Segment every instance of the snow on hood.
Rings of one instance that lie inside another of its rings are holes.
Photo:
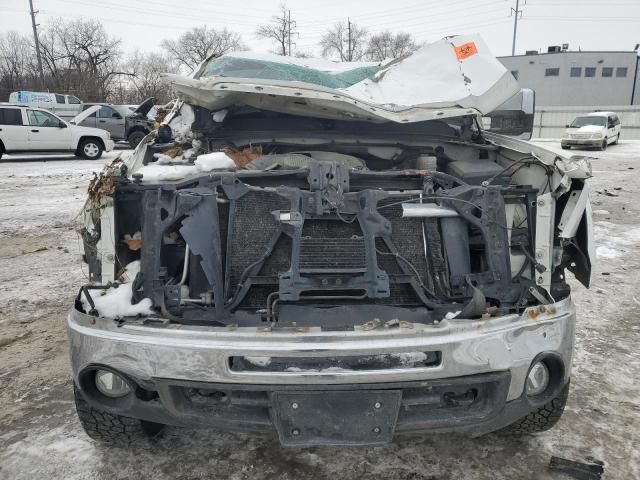
[[[81,112],[70,120],[69,119],[69,123],[76,125],[78,125],[92,114],[98,111],[102,106],[103,105],[95,105]]]
[[[337,63],[322,59],[296,59],[274,55],[249,53],[231,54],[204,63],[192,77],[167,74],[167,78],[182,99],[189,103],[213,110],[244,104],[263,109],[286,113],[324,118],[377,121],[412,122],[448,117],[489,113],[520,90],[519,85],[507,69],[493,56],[484,42],[477,34],[448,37],[423,47],[412,54],[383,64],[369,63]]]

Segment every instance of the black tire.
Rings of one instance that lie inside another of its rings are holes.
[[[608,142],[609,141],[605,138],[599,148],[601,151],[605,151],[607,148]]]
[[[90,138],[81,140],[78,146],[77,155],[85,159],[90,160],[96,160],[100,158],[104,150],[102,143],[95,139]]]
[[[566,145],[561,145],[561,147],[563,150],[567,150],[570,149],[570,146]]]
[[[612,144],[617,145],[619,144],[620,137],[620,133],[619,133],[616,138],[615,142]]]
[[[81,424],[87,435],[94,440],[107,444],[119,447],[126,447],[132,444],[154,436],[160,433],[164,427],[164,425],[123,416],[117,415],[91,407],[83,398],[75,384],[74,385],[74,395],[77,414]]]
[[[131,148],[135,149],[137,146],[142,140],[146,135],[144,132],[138,130],[133,132],[128,136],[128,142],[131,147]]]
[[[560,420],[566,405],[568,397],[570,384],[568,382],[558,395],[553,399],[544,405],[534,410],[524,417],[499,431],[501,433],[511,435],[523,435],[543,432],[550,429]]]

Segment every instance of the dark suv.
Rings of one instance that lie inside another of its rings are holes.
[[[114,141],[119,141],[126,140],[132,148],[135,148],[138,144],[153,128],[154,121],[150,119],[146,116],[154,104],[155,98],[149,98],[132,111],[126,105],[119,105],[96,103],[83,103],[83,111],[94,105],[100,105],[103,107],[80,123],[80,125],[90,127],[99,128],[110,132],[111,136]]]

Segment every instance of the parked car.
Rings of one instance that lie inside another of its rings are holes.
[[[28,107],[43,108],[67,120],[72,118],[82,111],[82,101],[75,96],[62,94],[43,92],[19,91],[10,93],[9,103],[23,105]]]
[[[6,104],[0,104],[0,159],[4,153],[45,152],[71,152],[80,157],[92,160],[100,158],[103,151],[110,151],[115,147],[109,133],[103,130],[78,126],[64,121],[59,117],[46,110],[38,108],[30,108],[18,105]],[[82,114],[90,114],[93,110],[88,110],[77,116],[74,120],[82,121]]]
[[[613,112],[594,112],[584,116],[578,116],[568,125],[561,141],[561,148],[568,149],[573,146],[590,147],[596,147],[601,150],[605,150],[609,144],[618,144],[621,132],[621,124],[617,115]]]
[[[168,76],[179,98],[156,132],[144,140],[131,156],[106,167],[82,208],[82,234],[91,282],[80,288],[67,322],[77,413],[87,434],[96,440],[123,445],[172,425],[195,425],[272,436],[286,446],[383,444],[397,435],[452,431],[476,436],[490,432],[533,433],[551,428],[561,417],[569,391],[576,313],[567,281],[567,270],[588,287],[593,253],[592,221],[586,180],[592,175],[588,158],[563,156],[523,140],[481,130],[480,119],[519,92],[519,85],[478,36],[454,36],[425,46],[403,59],[381,64],[354,64],[246,53],[208,59],[192,77]],[[533,96],[525,92],[518,100],[524,113],[533,112]],[[519,122],[513,134],[524,135],[527,122]]]
[[[153,128],[153,121],[147,118],[147,114],[153,106],[154,98],[149,98],[132,111],[128,105],[118,105],[99,103],[87,103],[82,107],[86,109],[98,104],[100,109],[85,119],[82,123],[83,126],[94,127],[100,128],[109,131],[114,141],[126,140],[132,148],[135,148],[138,144]]]

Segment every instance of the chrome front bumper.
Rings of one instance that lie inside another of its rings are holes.
[[[117,370],[146,385],[153,385],[158,379],[223,384],[260,385],[315,385],[368,384],[445,379],[496,372],[509,372],[510,381],[505,402],[519,398],[523,393],[526,376],[532,360],[541,353],[552,353],[561,358],[565,366],[565,381],[569,379],[574,340],[575,306],[568,298],[554,304],[529,308],[521,315],[509,315],[481,320],[443,320],[436,325],[408,324],[395,328],[357,329],[353,331],[327,332],[317,328],[274,330],[267,328],[208,327],[179,325],[149,325],[140,320],[128,321],[121,325],[111,319],[94,317],[72,310],[68,318],[68,326],[73,374],[76,381],[80,372],[90,365],[104,365]],[[441,361],[437,366],[375,370],[309,371],[304,372],[286,371],[268,372],[232,371],[229,360],[231,356],[278,357],[325,357],[371,355],[428,351],[441,351]]]

